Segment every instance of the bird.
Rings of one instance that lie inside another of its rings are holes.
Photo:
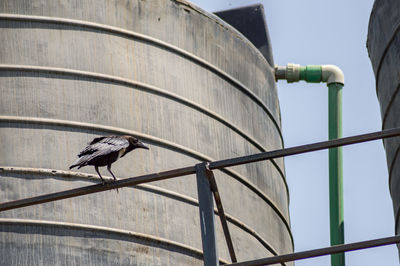
[[[78,155],[79,159],[68,168],[71,169],[75,167],[81,168],[88,165],[92,165],[102,181],[103,186],[105,183],[103,178],[99,171],[98,167],[107,166],[107,169],[116,182],[117,179],[111,170],[111,165],[120,158],[124,156],[131,151],[137,148],[149,149],[150,148],[134,136],[126,135],[121,136],[106,136],[94,138]]]

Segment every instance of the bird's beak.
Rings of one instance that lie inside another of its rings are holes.
[[[138,147],[136,148],[141,148],[149,150],[149,147],[145,144],[139,141],[136,145]]]

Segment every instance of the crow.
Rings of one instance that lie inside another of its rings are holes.
[[[86,148],[81,151],[78,155],[79,159],[75,163],[68,168],[71,169],[78,166],[78,169],[85,166],[90,165],[94,166],[95,169],[102,181],[103,186],[105,184],[104,180],[99,171],[98,167],[103,166],[107,166],[107,169],[111,174],[116,181],[117,179],[111,170],[111,164],[131,151],[137,148],[149,149],[150,148],[135,137],[126,135],[122,136],[112,136],[98,137],[93,139]]]

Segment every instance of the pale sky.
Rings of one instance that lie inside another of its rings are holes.
[[[339,66],[345,74],[345,86],[343,90],[343,136],[348,136],[381,130],[381,118],[375,90],[375,80],[366,47],[368,24],[373,0],[335,0],[281,1],[213,0],[193,0],[192,2],[205,10],[211,12],[259,3],[264,5],[266,18],[271,40],[275,64],[284,65],[290,62],[303,65],[310,64],[333,64]],[[382,140],[345,147],[343,151],[344,161],[344,201],[345,239],[346,243],[374,239],[394,235],[394,222],[392,204],[389,192],[386,160]],[[291,225],[294,238],[296,251],[300,251],[329,246],[328,163],[327,150],[285,158],[286,170],[290,194],[290,205]],[[323,84],[309,84],[305,83],[289,84],[281,81],[277,83],[282,117],[283,133],[286,147],[294,146],[327,140],[327,87]],[[399,265],[397,248],[393,245],[346,253],[346,266],[354,266]],[[329,256],[298,261],[295,266],[318,266],[331,264]]]

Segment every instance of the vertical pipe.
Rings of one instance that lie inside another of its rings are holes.
[[[216,240],[214,217],[214,211],[212,191],[211,192],[210,184],[206,175],[207,174],[206,163],[196,164],[196,172],[198,195],[199,204],[200,220],[202,242],[204,261],[204,266],[215,266],[219,265],[218,254]]]
[[[324,65],[320,66],[316,65],[301,66],[297,64],[293,64],[289,63],[286,67],[282,66],[275,66],[275,76],[276,80],[285,79],[289,82],[296,82],[303,79],[307,82],[327,82],[329,94],[328,100],[329,120],[329,140],[337,139],[342,137],[342,89],[344,85],[344,77],[343,73],[337,66],[331,65]],[[344,244],[344,229],[343,206],[343,182],[342,159],[342,147],[329,149],[329,188],[330,220],[330,231],[331,245]],[[331,266],[345,266],[345,258],[343,253],[331,255]]]
[[[344,228],[343,205],[343,186],[342,151],[342,147],[334,148],[329,149],[329,180],[330,214],[330,231],[331,245],[344,244]],[[328,83],[329,93],[329,140],[340,138],[342,137],[342,90],[343,84],[337,83]],[[338,253],[340,254],[331,255],[331,266],[345,266],[345,258],[344,253]]]

